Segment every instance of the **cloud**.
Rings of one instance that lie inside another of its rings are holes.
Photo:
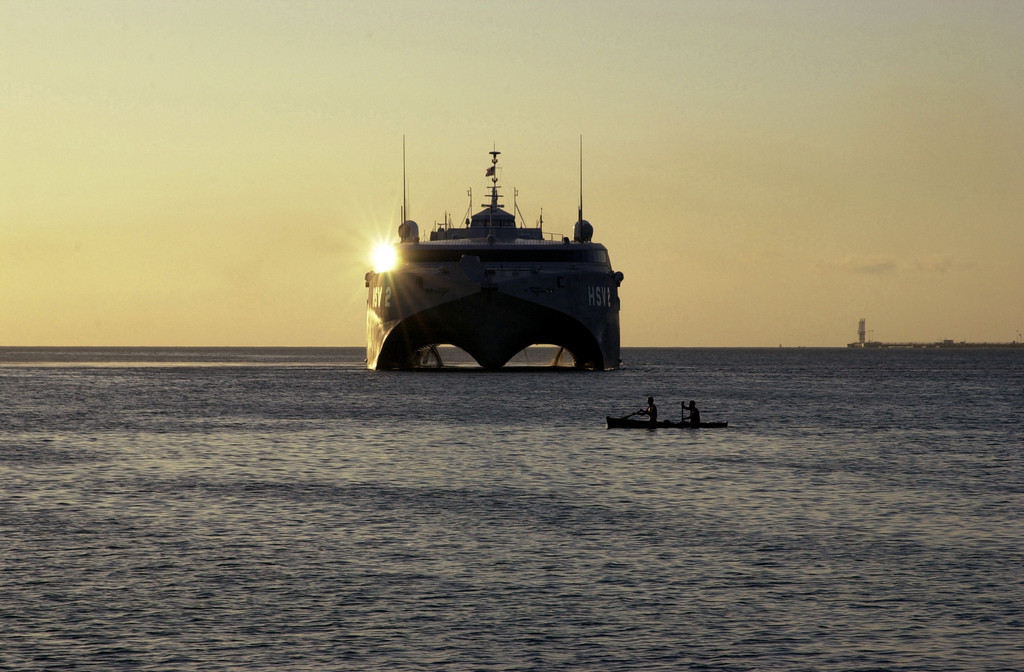
[[[958,265],[956,260],[950,255],[944,254],[942,255],[933,255],[913,260],[910,262],[912,270],[920,272],[942,274],[948,272]]]
[[[847,272],[859,275],[874,275],[872,276],[895,274],[898,270],[898,264],[895,260],[883,258],[847,258],[839,262],[839,268]]]
[[[908,275],[928,274],[939,275],[972,266],[968,261],[960,260],[949,254],[935,254],[901,260],[880,256],[851,256],[831,262],[826,261],[818,265],[819,269],[834,270],[849,274],[867,276]]]

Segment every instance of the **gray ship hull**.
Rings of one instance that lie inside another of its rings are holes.
[[[577,368],[596,370],[616,369],[620,363],[618,278],[606,264],[534,264],[521,267],[481,262],[468,248],[460,262],[423,267],[413,266],[368,276],[367,361],[369,369],[415,369],[434,345],[448,344],[461,348],[485,368],[498,369],[529,345],[552,344],[568,350]]]

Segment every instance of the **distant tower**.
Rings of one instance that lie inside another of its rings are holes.
[[[859,321],[858,332],[858,341],[862,348],[865,344],[866,330],[866,319],[862,317]]]

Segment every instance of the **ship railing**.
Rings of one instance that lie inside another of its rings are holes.
[[[563,242],[567,240],[562,234],[539,231],[535,229],[528,229],[530,232],[529,237],[516,235],[510,235],[511,231],[496,229],[495,242],[506,244],[528,245],[547,244],[554,242]],[[428,240],[435,241],[441,241],[451,244],[477,245],[487,240],[487,236],[481,236],[479,229],[453,228],[447,228],[440,227],[433,230]],[[522,229],[514,229],[519,232]],[[440,233],[444,237],[438,237]],[[540,237],[536,237],[539,233]]]

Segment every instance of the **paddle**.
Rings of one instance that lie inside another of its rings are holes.
[[[627,415],[617,419],[621,420],[624,420],[644,412],[643,410],[640,410]]]

